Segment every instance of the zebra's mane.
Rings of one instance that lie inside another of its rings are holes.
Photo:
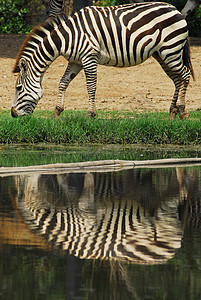
[[[19,65],[19,61],[22,56],[24,52],[24,51],[28,46],[32,48],[33,50],[34,51],[40,43],[40,40],[37,38],[38,36],[43,38],[44,39],[47,35],[47,31],[51,32],[55,27],[56,25],[58,26],[61,22],[61,17],[59,17],[57,18],[51,19],[51,18],[46,21],[44,22],[46,23],[41,23],[34,27],[34,29],[29,33],[24,41],[21,46],[17,55],[14,67],[12,72],[15,73],[19,73],[20,71]]]

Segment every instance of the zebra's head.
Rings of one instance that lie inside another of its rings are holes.
[[[20,58],[17,67],[12,71],[15,73],[19,72],[19,75],[16,82],[15,90],[15,94],[11,109],[11,114],[14,118],[15,117],[23,115],[32,114],[38,102],[42,96],[43,92],[40,78],[35,76],[32,72],[29,62],[26,58],[22,57],[24,58]]]

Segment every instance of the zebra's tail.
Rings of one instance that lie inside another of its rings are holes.
[[[185,66],[189,69],[190,69],[191,74],[193,78],[193,80],[197,80],[195,79],[195,75],[191,61],[190,49],[189,40],[190,39],[187,39],[185,45],[184,44],[183,57],[183,62]]]

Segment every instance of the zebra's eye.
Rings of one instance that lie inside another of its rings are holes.
[[[22,85],[17,85],[16,88],[19,92],[20,91],[22,87]]]

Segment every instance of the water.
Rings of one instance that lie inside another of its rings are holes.
[[[114,172],[71,173],[61,174],[35,174],[0,177],[0,241],[1,245],[0,258],[0,299],[94,299],[98,300],[157,299],[201,299],[201,167],[189,168],[165,168],[133,169]]]
[[[99,146],[101,145],[81,146],[77,147],[73,146],[51,145],[40,144],[38,145],[25,145],[21,146],[3,145],[0,146],[0,167],[13,166],[22,166],[42,164],[46,164],[63,163],[74,162],[115,159],[126,160],[146,160],[151,159],[176,158],[201,157],[201,147],[184,147],[180,146],[176,147],[166,146],[153,146],[149,145],[145,147],[133,145],[129,146],[109,145]]]

